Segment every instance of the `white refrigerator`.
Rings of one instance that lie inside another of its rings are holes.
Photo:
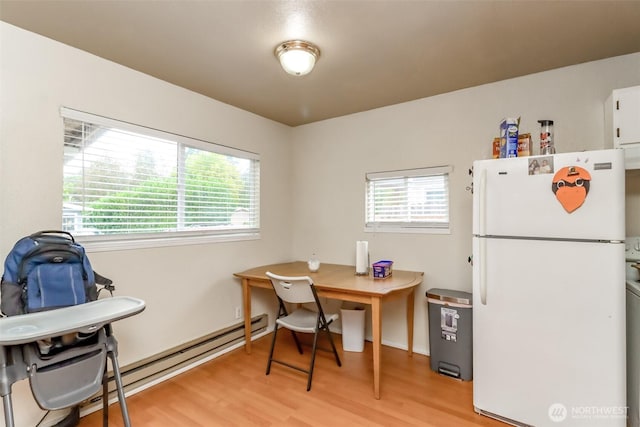
[[[504,159],[475,161],[473,168],[473,400],[475,411],[515,425],[554,426],[624,426],[626,422],[625,349],[625,257],[624,159],[622,150],[596,151]]]

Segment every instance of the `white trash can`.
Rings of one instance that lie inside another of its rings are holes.
[[[363,307],[355,307],[352,309],[341,308],[342,332],[343,351],[360,352],[364,351],[365,331],[365,311]]]

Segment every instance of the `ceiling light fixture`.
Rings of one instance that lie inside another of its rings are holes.
[[[287,73],[298,76],[306,75],[311,72],[320,55],[320,51],[318,47],[309,42],[298,40],[291,40],[280,43],[276,48],[274,53],[279,60],[283,68]]]

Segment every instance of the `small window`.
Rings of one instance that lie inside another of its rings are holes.
[[[94,240],[183,238],[209,236],[257,235],[259,231],[259,158],[256,154],[64,108],[62,112],[64,123],[64,171],[62,229],[81,236],[97,236]]]
[[[366,208],[365,231],[449,233],[449,191],[448,178],[452,167],[446,166],[395,171],[366,173]]]

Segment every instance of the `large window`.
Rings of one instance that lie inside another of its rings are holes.
[[[63,229],[76,235],[101,236],[94,240],[180,238],[211,236],[256,236],[259,230],[259,157],[255,154],[223,146],[63,108],[64,132],[64,154]]]
[[[366,173],[366,231],[413,232],[430,232],[441,233],[449,231],[449,190],[448,179],[451,167],[439,167],[370,173]]]

